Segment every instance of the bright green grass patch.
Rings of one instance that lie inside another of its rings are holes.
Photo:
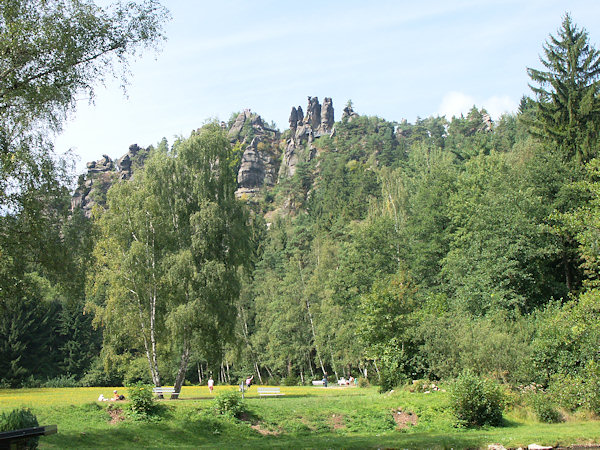
[[[279,387],[285,396],[274,398],[258,398],[255,385],[245,394],[248,413],[242,421],[217,416],[212,412],[213,398],[220,392],[238,389],[233,386],[218,386],[212,396],[206,387],[183,387],[181,401],[161,400],[160,415],[151,422],[138,422],[127,419],[114,422],[106,407],[123,407],[127,402],[96,402],[98,395],[111,396],[113,388],[85,388],[0,390],[0,412],[21,406],[30,406],[42,425],[58,424],[58,434],[40,438],[40,448],[143,448],[254,447],[371,448],[375,447],[434,448],[486,447],[491,442],[513,447],[524,446],[532,443],[556,445],[579,443],[600,442],[600,423],[586,420],[555,424],[540,424],[518,412],[505,415],[505,426],[472,430],[456,429],[448,407],[448,394],[441,392],[420,394],[401,391],[381,395],[373,388]],[[418,425],[405,430],[398,430],[391,414],[398,409],[412,412],[418,416]],[[118,386],[119,392],[127,395],[127,389]]]

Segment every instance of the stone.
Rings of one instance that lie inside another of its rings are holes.
[[[553,446],[545,446],[537,444],[533,443],[535,444],[532,444],[528,445],[528,450],[552,450],[553,448]]]
[[[228,137],[230,141],[234,141],[238,139],[240,133],[244,125],[246,120],[246,116],[245,112],[239,113],[234,123],[228,133]]]
[[[321,106],[319,102],[317,97],[310,97],[309,95],[308,100],[307,112],[305,122],[310,126],[312,130],[316,130],[320,127],[321,123]]]
[[[331,98],[326,97],[324,99],[321,111],[321,121],[319,129],[320,134],[324,134],[331,133],[334,123],[334,114],[333,103]]]
[[[359,116],[358,114],[353,111],[352,105],[348,104],[343,110],[342,119],[343,122],[345,120],[350,121]]]
[[[290,129],[294,130],[294,134],[298,124],[298,112],[296,108],[292,106],[292,108],[289,119],[289,125]]]

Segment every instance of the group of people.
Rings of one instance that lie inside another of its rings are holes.
[[[125,398],[125,396],[121,394],[120,393],[119,395],[117,390],[114,390],[113,393],[113,397],[111,398],[105,398],[101,393],[98,399],[98,401],[117,401],[124,400]]]

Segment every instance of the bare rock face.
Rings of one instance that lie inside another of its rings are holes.
[[[141,166],[148,153],[147,149],[143,149],[136,144],[129,146],[129,152],[117,160],[116,164],[108,155],[105,155],[99,160],[86,163],[87,173],[79,177],[78,185],[71,200],[71,210],[82,209],[87,217],[91,216],[93,206],[97,204],[103,206],[106,200],[106,194],[111,186],[120,179],[125,180],[132,177],[135,166]]]
[[[327,134],[331,133],[333,128],[334,122],[334,114],[333,103],[331,98],[326,97],[323,102],[321,118],[320,131],[321,134]]]
[[[310,97],[309,95],[308,100],[307,113],[306,118],[306,122],[312,130],[318,130],[320,126],[321,122],[321,106],[319,102],[317,97]]]
[[[279,137],[279,132],[268,127],[258,114],[253,113],[248,109],[238,115],[232,127],[228,132],[228,136],[231,142],[241,142],[244,147],[237,179],[238,183],[237,196],[253,198],[257,196],[263,188],[273,186],[277,181],[276,177],[279,167],[278,149]]]
[[[301,159],[308,161],[316,156],[316,147],[312,144],[315,138],[326,135],[331,135],[333,131],[334,115],[333,103],[331,98],[325,98],[323,105],[320,104],[318,98],[309,96],[306,116],[305,118],[301,107],[296,108],[292,108],[289,121],[290,123],[291,137],[287,142],[279,174],[280,177],[290,177],[294,175],[298,163]]]
[[[239,198],[240,196],[254,197],[259,194],[262,188],[274,186],[277,180],[278,159],[276,154],[273,150],[273,143],[260,137],[254,137],[251,143],[245,149],[241,159],[241,164],[238,173],[238,188],[236,192]]]

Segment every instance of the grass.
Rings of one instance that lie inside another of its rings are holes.
[[[101,392],[106,398],[112,395],[113,388],[79,388],[0,390],[0,412],[23,406],[31,407],[41,425],[58,424],[58,434],[40,438],[40,448],[189,448],[208,447],[231,448],[235,447],[348,448],[468,448],[486,447],[491,443],[500,443],[507,447],[525,446],[534,443],[556,446],[600,442],[600,427],[598,421],[582,419],[559,424],[540,424],[519,410],[506,413],[504,427],[467,430],[455,428],[447,404],[447,394],[440,392],[421,394],[398,391],[391,394],[378,394],[374,388],[280,387],[285,396],[277,398],[258,398],[255,386],[245,395],[248,413],[242,421],[214,415],[211,400],[217,394],[237,387],[217,386],[212,396],[206,387],[183,387],[180,401],[160,400],[160,415],[151,422],[138,422],[128,419],[112,423],[108,408],[120,407],[126,403],[95,402]],[[397,429],[391,413],[397,409],[414,412],[419,418],[417,425],[406,430]],[[119,392],[127,395],[127,389],[118,387]]]

